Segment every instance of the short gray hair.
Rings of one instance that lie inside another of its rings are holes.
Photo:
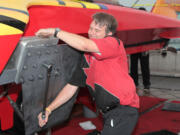
[[[95,22],[95,23],[99,24],[103,26],[106,25],[107,26],[106,31],[106,33],[111,32],[113,33],[111,34],[115,34],[118,26],[118,23],[114,16],[111,15],[103,12],[99,12],[95,14],[92,16],[92,17]]]

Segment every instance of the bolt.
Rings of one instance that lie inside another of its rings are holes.
[[[58,50],[55,50],[55,53],[58,53]]]
[[[23,85],[24,81],[24,80],[21,76],[20,81]]]
[[[33,75],[32,75],[27,79],[30,81],[34,81],[34,79],[35,79]]]
[[[49,49],[48,51],[47,49],[46,54],[48,54],[49,56],[50,52]]]
[[[55,76],[59,76],[59,72],[57,71],[55,71]]]
[[[38,56],[41,56],[41,52],[39,51],[37,52]]]
[[[27,68],[27,66],[23,66],[23,69],[26,70]]]
[[[31,55],[30,51],[29,53],[28,51],[27,56],[30,57]]]
[[[37,64],[33,64],[33,68],[37,68]]]
[[[42,74],[39,74],[38,77],[39,80],[42,80],[44,78]]]

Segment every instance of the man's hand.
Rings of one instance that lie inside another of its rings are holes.
[[[44,127],[42,126],[46,125],[47,121],[48,123],[48,118],[51,112],[50,112],[46,110],[45,114],[45,118],[43,120],[42,116],[42,112],[38,115],[39,125],[40,127]]]
[[[54,36],[55,30],[55,28],[48,28],[46,29],[41,29],[36,32],[35,35],[39,37],[44,37],[44,38],[52,36]]]

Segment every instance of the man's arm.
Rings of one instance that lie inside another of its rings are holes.
[[[78,86],[70,85],[72,84],[67,84],[53,101],[48,107],[49,110],[52,111],[59,107],[60,106],[65,103],[74,95],[78,88]]]
[[[47,123],[49,115],[50,115],[52,111],[53,111],[57,108],[64,104],[65,103],[74,95],[78,88],[78,86],[70,85],[72,84],[67,84],[59,93],[57,96],[50,105],[46,108],[46,112],[45,115],[46,115],[45,119],[42,119],[42,114],[41,112],[38,116],[39,122],[39,126],[42,127]]]
[[[61,31],[57,33],[57,37],[66,43],[70,46],[78,50],[88,52],[99,52],[99,50],[94,41],[79,35],[71,33],[61,30]],[[55,29],[51,28],[49,29],[40,29],[37,33],[36,31],[36,35],[42,37],[46,37],[53,36],[55,32]]]

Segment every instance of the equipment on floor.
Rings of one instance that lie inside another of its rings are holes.
[[[142,134],[140,135],[178,135],[175,133],[171,132],[167,130],[163,130],[159,131],[153,132]]]
[[[163,106],[162,110],[167,111],[175,111],[180,112],[180,103],[174,103],[170,102],[169,104],[168,102],[163,104],[165,105]]]

